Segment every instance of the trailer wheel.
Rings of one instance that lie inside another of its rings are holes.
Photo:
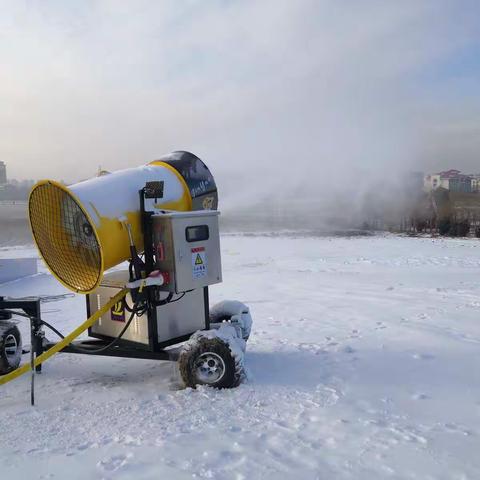
[[[179,367],[180,373],[184,382],[187,387],[195,388],[198,385],[208,385],[217,388],[232,388],[238,386],[241,380],[242,368],[238,364],[229,347],[225,342],[218,338],[200,338],[190,345],[182,352],[179,358]]]
[[[0,375],[6,374],[16,369],[20,364],[22,352],[22,341],[20,332],[16,325],[10,322],[0,323]]]

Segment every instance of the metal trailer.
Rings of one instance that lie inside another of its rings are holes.
[[[132,241],[131,247],[132,253],[128,269],[107,274],[97,288],[86,296],[86,309],[88,317],[99,311],[110,299],[127,286],[128,291],[125,297],[102,315],[88,330],[89,339],[74,341],[62,348],[61,353],[68,353],[172,361],[178,361],[182,378],[186,386],[194,387],[200,383],[220,388],[237,387],[243,376],[243,359],[233,352],[244,351],[251,327],[251,319],[248,307],[238,302],[233,302],[234,306],[217,309],[215,315],[210,315],[208,286],[221,281],[220,247],[217,211],[205,210],[186,212],[161,211],[153,212],[145,209],[146,200],[162,194],[157,185],[147,185],[139,192],[144,246],[143,260],[138,256]],[[31,344],[31,371],[41,372],[41,365],[34,367],[34,360],[58,343],[46,340],[44,328],[49,328],[59,335],[57,330],[42,319],[40,298],[10,299],[0,297],[0,376],[16,369],[20,363],[18,350],[22,348],[20,333],[11,319],[14,313],[30,318]]]

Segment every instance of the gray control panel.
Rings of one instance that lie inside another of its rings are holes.
[[[165,291],[180,293],[218,283],[222,281],[218,217],[219,211],[200,210],[188,212],[177,212],[163,211],[153,215],[153,229],[154,251],[157,269],[168,274],[168,281],[160,288]]]

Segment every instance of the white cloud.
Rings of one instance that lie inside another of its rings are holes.
[[[480,10],[474,2],[440,1],[269,1],[165,2],[144,1],[50,2],[3,2],[0,23],[0,128],[0,159],[7,161],[11,175],[30,178],[51,177],[72,180],[93,173],[99,164],[108,170],[141,164],[173,149],[188,149],[205,159],[232,200],[245,202],[252,197],[252,186],[242,195],[246,184],[274,190],[304,183],[306,191],[314,191],[319,182],[340,187],[356,178],[351,171],[378,170],[392,172],[426,158],[431,166],[437,137],[433,135],[440,115],[450,116],[457,126],[463,121],[452,114],[452,98],[446,99],[441,87],[442,79],[424,80],[436,67],[479,39],[475,16]],[[478,122],[478,107],[469,115],[469,121]],[[459,155],[467,156],[468,147],[462,146]]]

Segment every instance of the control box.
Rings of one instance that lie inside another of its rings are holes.
[[[198,210],[200,211],[180,212],[163,211],[152,215],[153,246],[156,268],[167,275],[167,282],[159,289],[170,292],[180,293],[222,282],[220,245],[218,219],[219,212],[210,210]]]
[[[178,342],[178,339],[184,336],[190,336],[193,332],[208,328],[208,297],[207,288],[190,291],[177,301],[163,305],[142,314],[134,317],[131,325],[123,335],[123,340],[133,342],[138,346],[150,346],[152,341],[154,350],[162,345]],[[120,301],[100,317],[96,323],[88,330],[91,337],[112,339],[118,336],[123,329],[131,314],[127,307],[132,308],[134,302],[129,291],[126,296],[124,302]],[[115,295],[122,290],[129,279],[128,271],[121,271],[108,272],[103,278],[101,284],[94,291],[87,295],[87,310],[89,316],[96,312]],[[165,299],[169,293],[161,292],[161,299]]]

